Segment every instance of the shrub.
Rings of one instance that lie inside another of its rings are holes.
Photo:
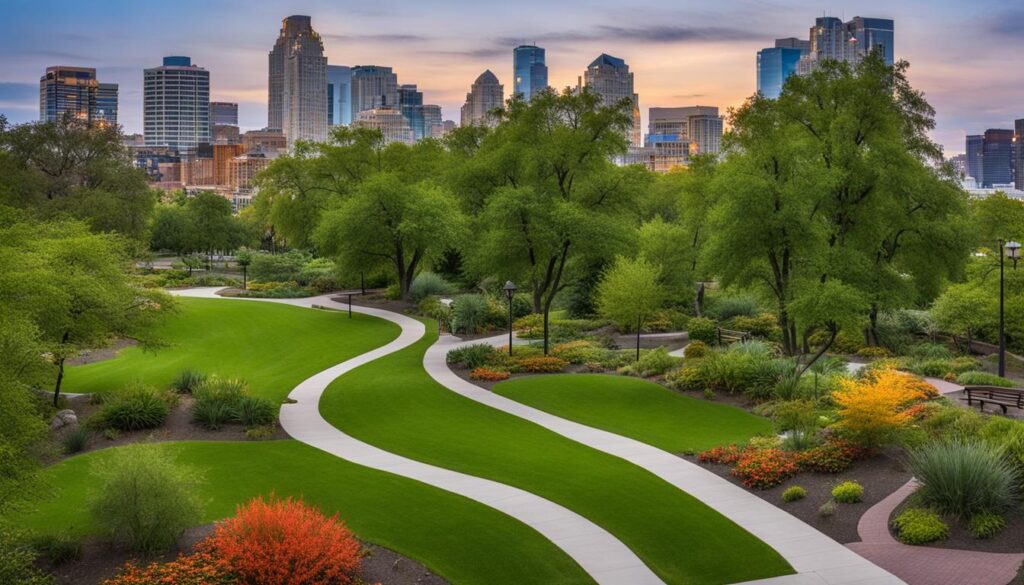
[[[210,430],[218,430],[224,425],[232,422],[233,416],[233,412],[231,404],[225,401],[211,400],[196,401],[191,407],[191,417],[194,422]]]
[[[90,432],[84,425],[80,425],[63,435],[62,440],[63,449],[66,454],[73,454],[83,451],[87,445],[90,436]]]
[[[642,353],[639,360],[622,368],[621,373],[643,377],[647,377],[664,374],[679,364],[680,359],[669,355],[666,349],[661,346],[656,349]]]
[[[336,267],[334,262],[327,258],[315,258],[305,263],[301,268],[295,279],[299,284],[304,285],[311,286],[319,292],[327,292],[337,288],[336,277]]]
[[[413,301],[418,302],[429,296],[438,296],[449,295],[454,291],[454,287],[442,277],[432,272],[423,272],[416,276],[412,283],[410,284],[409,293]]]
[[[709,346],[705,342],[697,340],[699,341],[693,341],[686,346],[684,350],[684,357],[688,359],[702,358],[707,356],[710,350]]]
[[[166,453],[153,446],[137,445],[116,450],[110,457],[101,461],[94,469],[98,489],[89,506],[95,525],[113,542],[126,544],[138,552],[158,552],[170,548],[183,531],[199,522],[200,506],[195,490],[197,481],[191,473],[167,459]]]
[[[612,351],[600,346],[595,342],[587,340],[575,340],[553,346],[551,351],[551,355],[562,359],[572,364],[599,363],[608,359]]]
[[[726,297],[711,297],[708,304],[707,313],[719,321],[723,321],[738,316],[743,316],[752,317],[758,314],[758,305],[756,300],[752,297],[740,296],[730,296]]]
[[[868,454],[866,450],[850,442],[837,438],[832,438],[822,444],[802,452],[799,458],[799,466],[805,470],[826,473],[838,473],[849,468],[855,460],[862,458]]]
[[[767,345],[757,341],[731,345],[725,352],[712,355],[702,361],[700,369],[704,385],[718,391],[733,393],[741,392],[753,399],[758,400],[770,398],[773,390],[780,377],[782,362],[773,359],[773,350]]]
[[[486,367],[480,367],[472,370],[469,375],[471,379],[483,381],[500,381],[508,379],[510,375],[509,371],[500,370],[496,370]]]
[[[958,374],[956,382],[961,385],[968,386],[973,385],[1006,387],[1012,388],[1018,386],[1015,382],[1006,378],[997,375],[979,371],[969,371]]]
[[[238,423],[248,426],[257,426],[271,424],[276,418],[276,407],[272,402],[264,398],[249,395],[247,386],[243,380],[227,379],[214,376],[204,381],[193,392],[194,400],[191,409],[192,420],[211,430],[216,430],[228,423]]]
[[[16,531],[8,524],[0,523],[0,582],[21,585],[53,585],[54,579],[38,570],[36,566],[37,553],[23,533]]]
[[[1016,468],[1004,458],[999,450],[983,442],[953,440],[930,443],[910,452],[907,461],[907,468],[923,483],[914,494],[918,500],[942,513],[954,515],[964,518],[983,512],[999,512],[1006,509],[1014,502],[1019,474]]]
[[[710,319],[703,317],[694,317],[689,320],[688,326],[688,336],[691,341],[701,341],[707,344],[714,344],[717,340],[717,327],[715,322]]]
[[[208,543],[209,549],[225,560],[237,574],[240,581],[249,585],[328,585],[352,583],[360,565],[360,544],[337,516],[327,517],[315,508],[299,500],[276,499],[272,496],[267,500],[257,498],[240,507],[235,516],[218,524]]]
[[[781,498],[784,502],[788,503],[804,499],[807,495],[806,490],[800,486],[792,486],[783,491]]]
[[[306,254],[295,250],[284,253],[274,254],[266,252],[253,252],[251,264],[248,269],[248,273],[253,280],[259,282],[271,282],[298,281],[301,272],[309,258]]]
[[[518,359],[517,364],[523,371],[531,373],[551,373],[562,372],[568,364],[566,361],[556,357],[548,356],[549,357],[540,356],[538,357],[530,357]]]
[[[766,449],[747,449],[741,454],[732,471],[733,475],[740,478],[746,487],[757,489],[765,489],[778,485],[798,472],[795,455],[777,448],[768,448]]]
[[[116,393],[114,397],[108,399],[99,409],[96,414],[97,422],[103,426],[115,428],[121,431],[131,431],[158,427],[165,421],[169,413],[169,408],[166,399],[154,388],[138,384],[134,384]]]
[[[265,425],[255,426],[247,428],[245,432],[245,436],[247,440],[264,440],[272,438],[276,430],[274,425],[267,424]]]
[[[732,319],[732,327],[737,330],[749,332],[753,336],[761,338],[773,339],[779,336],[781,331],[776,316],[771,313],[763,313],[756,316],[737,316]]]
[[[107,428],[103,430],[103,435],[105,439],[112,441],[117,440],[120,436],[120,431],[115,428]]]
[[[205,543],[200,543],[200,551],[187,555],[182,555],[172,561],[164,563],[157,562],[141,567],[133,563],[126,564],[115,577],[103,581],[100,585],[153,585],[162,584],[185,585],[237,585],[238,581],[228,562],[205,549]]]
[[[187,369],[180,372],[171,384],[171,387],[179,393],[191,393],[201,384],[206,380],[206,375],[196,370]]]
[[[447,353],[446,358],[447,363],[462,368],[474,369],[482,367],[490,363],[497,352],[495,348],[488,344],[480,343],[465,346],[451,350]]]
[[[461,331],[471,334],[475,333],[486,321],[488,313],[488,303],[486,298],[482,295],[462,295],[455,298],[452,303],[453,327],[456,331]]]
[[[831,500],[828,500],[821,505],[818,510],[819,517],[827,518],[832,516],[835,514],[837,507],[835,502]]]
[[[908,368],[911,371],[922,376],[942,378],[953,377],[961,373],[978,369],[979,364],[975,359],[965,356],[949,359],[927,359],[911,363]]]
[[[887,442],[911,419],[906,410],[913,403],[926,398],[936,391],[931,386],[911,375],[891,369],[885,369],[878,372],[872,377],[864,381],[840,380],[840,390],[833,392],[832,396],[838,407],[836,428],[848,434],[857,442],[868,447],[878,446]]]
[[[982,539],[986,539],[991,538],[1005,528],[1006,524],[1004,517],[998,514],[990,513],[981,513],[971,516],[968,526],[971,533],[975,538]]]
[[[924,544],[947,538],[949,532],[949,528],[936,513],[928,509],[916,508],[907,508],[892,520],[892,527],[897,533],[899,540],[906,544]]]
[[[519,337],[526,339],[534,339],[542,337],[543,333],[543,315],[538,313],[532,313],[516,319],[513,324],[513,329],[518,333]]]
[[[248,427],[267,425],[273,423],[276,418],[276,409],[273,403],[265,398],[245,395],[238,398],[234,406],[233,414],[236,421]]]
[[[890,354],[888,350],[882,347],[874,346],[867,346],[860,349],[856,352],[857,356],[868,359],[877,359],[890,357]]]
[[[863,487],[858,483],[854,481],[844,481],[837,485],[831,490],[831,494],[834,500],[839,503],[846,503],[848,504],[860,502],[863,496]]]
[[[713,389],[706,387],[704,377],[700,365],[693,362],[697,360],[689,360],[681,367],[666,374],[666,381],[669,386],[678,390],[691,391],[696,391],[705,390],[714,393]]]
[[[743,447],[731,443],[730,445],[718,446],[703,452],[698,455],[698,460],[703,463],[716,463],[728,465],[733,465],[738,461],[743,452]]]
[[[772,416],[779,430],[791,432],[786,441],[788,448],[800,450],[810,447],[815,441],[814,434],[817,428],[818,416],[813,402],[800,400],[779,402],[775,407]]]
[[[41,555],[45,557],[55,566],[59,566],[71,561],[81,559],[83,550],[81,538],[68,534],[61,533],[57,534],[48,534],[35,537],[32,541],[33,548]],[[0,577],[4,572],[0,570]]]
[[[922,360],[949,360],[953,358],[953,354],[948,347],[942,344],[934,343],[922,343],[912,347],[908,353],[912,357]]]
[[[645,323],[644,329],[650,332],[672,332],[685,330],[690,317],[681,311],[674,309],[663,309],[658,311],[650,318]]]

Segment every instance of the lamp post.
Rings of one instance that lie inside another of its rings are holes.
[[[1004,242],[1003,240],[999,240],[1000,270],[1000,288],[999,311],[999,329],[998,342],[999,346],[998,363],[998,375],[1005,378],[1005,353],[1006,349],[1005,334],[1004,303],[1004,273],[1005,257],[1009,257],[1013,263],[1013,268],[1016,270],[1021,244],[1015,241]]]
[[[508,334],[509,332],[509,356],[512,356],[513,350],[513,300],[518,287],[511,281],[507,281],[504,286],[503,289],[508,300],[508,307],[509,315],[508,319],[509,327]]]

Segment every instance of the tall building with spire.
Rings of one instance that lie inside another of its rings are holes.
[[[144,100],[143,111],[145,146],[150,147],[164,147],[179,151],[193,151],[201,144],[211,144],[210,95],[210,76],[207,70],[192,64],[188,56],[169,56],[164,58],[162,66],[144,70]]]
[[[291,146],[297,140],[324,141],[327,136],[327,111],[328,105],[327,82],[327,64],[321,37],[311,26],[311,16],[293,15],[284,19],[279,36],[269,55],[268,100],[268,128],[282,130]]]
[[[495,75],[488,69],[479,76],[472,85],[470,91],[467,95],[465,104],[461,108],[461,126],[476,125],[487,125],[492,126],[496,124],[498,120],[491,114],[494,110],[502,108],[504,104],[504,97],[503,86]]]
[[[588,66],[583,77],[583,84],[592,91],[601,96],[603,105],[608,106],[619,104],[625,100],[629,100],[632,123],[627,133],[627,138],[632,146],[641,147],[641,120],[638,95],[634,90],[634,77],[624,60],[606,54],[602,54]]]
[[[527,101],[539,92],[548,88],[548,69],[545,62],[545,49],[534,45],[520,45],[513,50],[513,68],[514,80],[513,95],[520,95]]]

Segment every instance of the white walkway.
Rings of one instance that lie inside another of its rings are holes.
[[[502,336],[465,342],[450,336],[442,336],[425,354],[424,367],[433,378],[453,391],[468,398],[533,422],[578,442],[629,461],[649,471],[697,498],[775,549],[788,561],[798,574],[758,581],[762,585],[895,585],[903,582],[795,517],[696,464],[642,442],[560,418],[485,390],[459,377],[447,367],[446,352],[456,347],[477,343],[504,344],[508,338]]]
[[[598,583],[604,585],[657,585],[663,583],[634,553],[611,534],[573,511],[526,491],[496,482],[426,464],[385,451],[347,435],[322,418],[319,411],[319,400],[328,385],[337,378],[357,367],[410,346],[424,336],[425,328],[421,322],[406,316],[383,310],[352,305],[352,311],[381,318],[397,324],[403,329],[399,337],[387,344],[327,369],[300,383],[288,396],[297,402],[281,406],[281,426],[295,439],[353,463],[410,478],[475,500],[513,517],[535,529],[567,553]],[[302,299],[243,299],[282,303],[305,307],[319,306],[347,310],[347,304],[334,302],[327,296]],[[215,298],[218,287],[173,291],[180,296]]]

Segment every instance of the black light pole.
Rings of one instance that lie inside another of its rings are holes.
[[[509,356],[512,356],[513,350],[513,300],[518,287],[511,281],[507,281],[503,288],[507,297],[509,314],[508,320],[509,326]]]
[[[999,239],[1000,271],[1000,290],[999,313],[999,334],[998,375],[1005,378],[1005,353],[1006,349],[1004,319],[1004,271],[1005,257],[1009,256],[1013,262],[1013,267],[1015,270],[1017,266],[1018,254],[1022,244],[1014,241],[1005,242]]]

